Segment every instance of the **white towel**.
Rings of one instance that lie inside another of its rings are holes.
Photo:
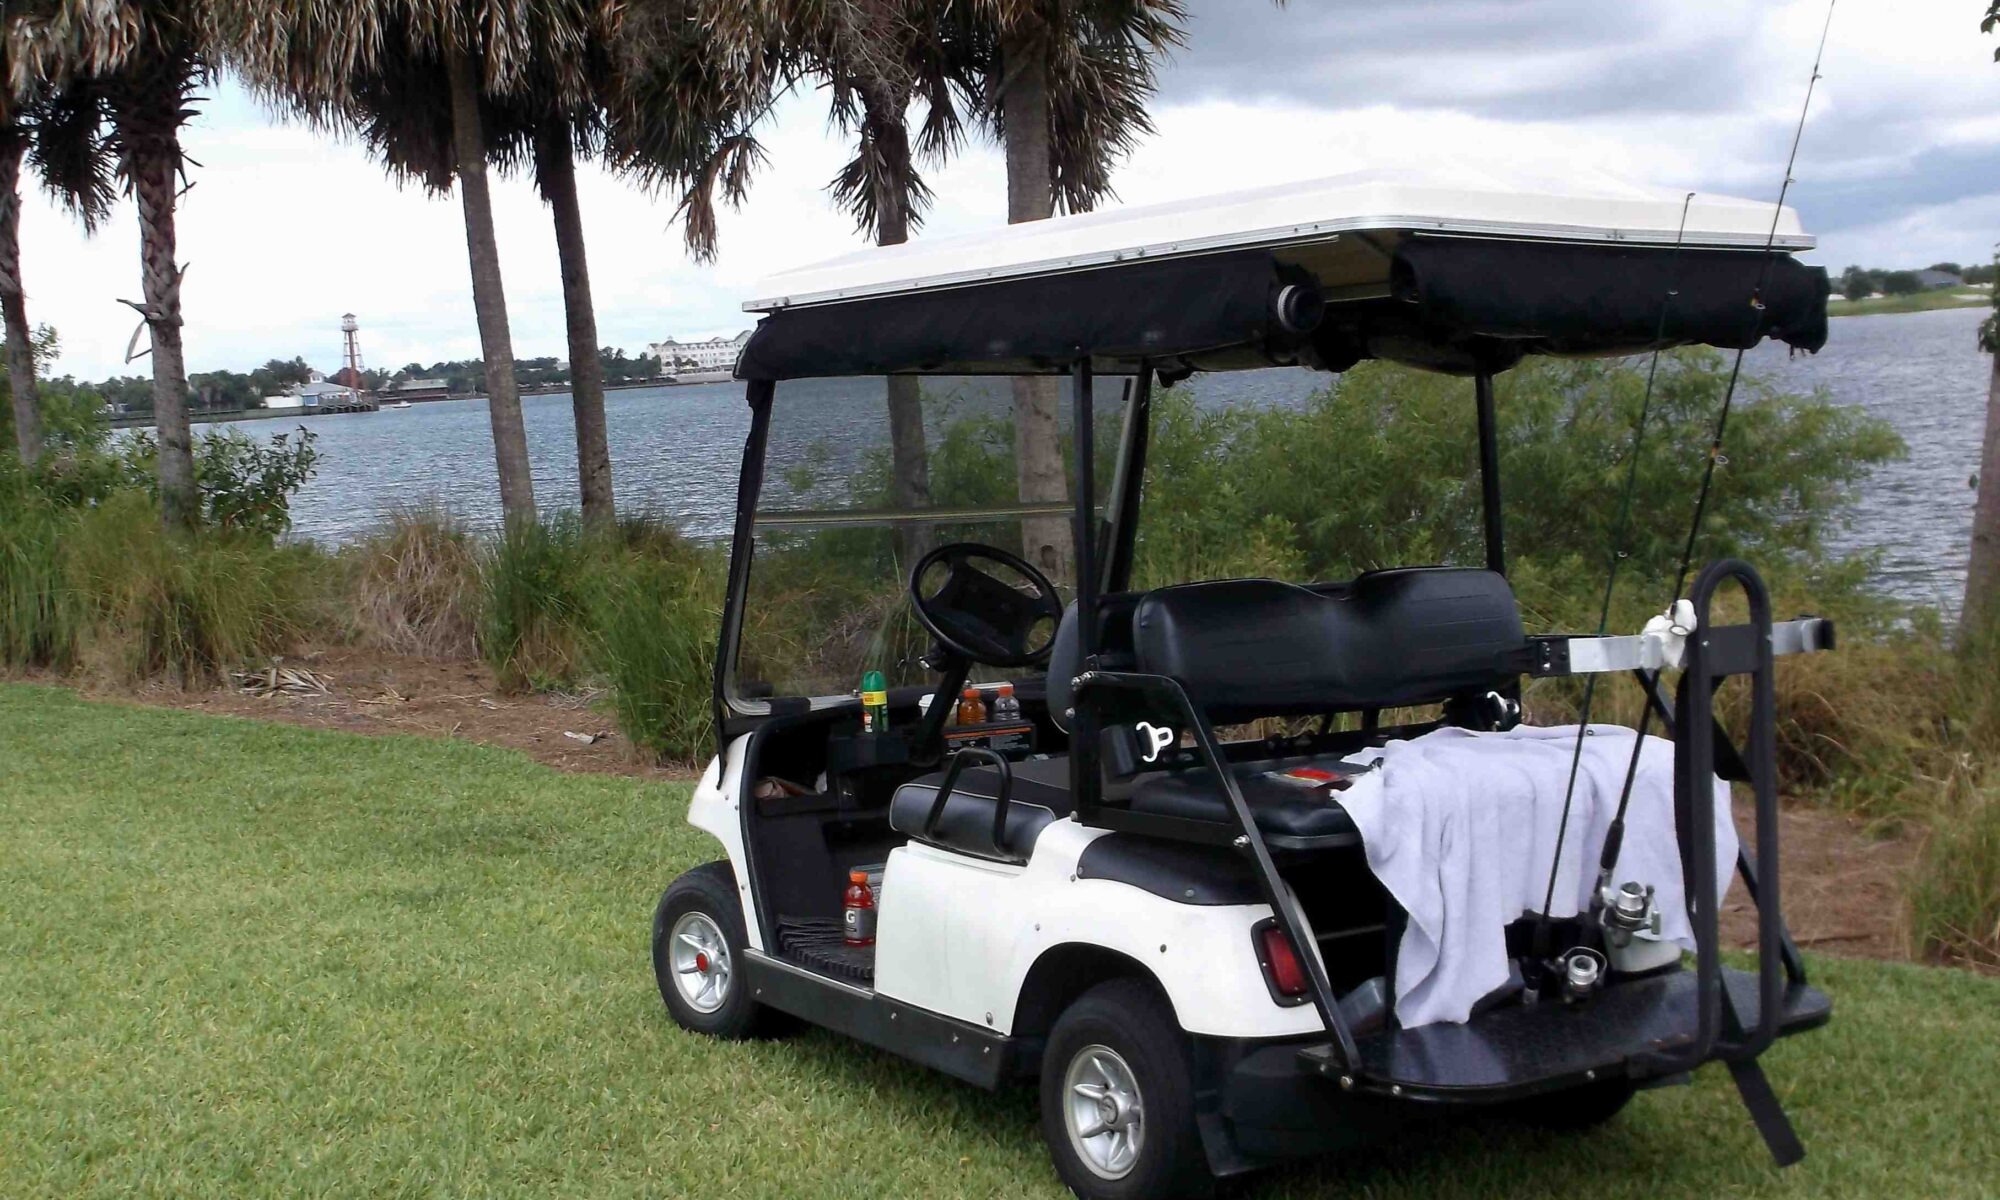
[[[1510,974],[1504,928],[1524,915],[1540,913],[1548,885],[1577,727],[1522,727],[1498,734],[1446,728],[1375,751],[1381,766],[1338,796],[1360,831],[1370,868],[1410,917],[1399,948],[1395,982],[1396,1015],[1404,1027],[1467,1020],[1474,1003],[1506,982]],[[1648,737],[1636,773],[1621,853],[1611,882],[1635,880],[1655,886],[1665,937],[1693,949],[1674,821],[1672,742]],[[1587,909],[1608,827],[1616,809],[1636,734],[1623,726],[1593,725],[1586,737],[1553,899],[1552,916],[1569,917]],[[1733,879],[1738,845],[1727,784],[1714,782],[1719,906]]]

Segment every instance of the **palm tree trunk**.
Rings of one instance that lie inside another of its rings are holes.
[[[486,384],[503,514],[507,524],[535,521],[535,500],[492,213],[476,67],[462,49],[445,54],[452,101],[453,133],[459,187],[464,211],[474,304],[485,366]]]
[[[182,337],[181,270],[176,260],[175,210],[182,155],[178,137],[192,65],[175,59],[135,68],[136,74],[110,91],[113,122],[123,157],[123,168],[136,203],[140,223],[143,308],[150,337],[159,496],[163,518],[168,529],[190,527],[199,519],[200,511],[193,461]]]
[[[16,443],[22,463],[33,463],[40,455],[42,444],[32,342],[26,314],[20,267],[20,203],[19,182],[26,141],[16,130],[0,136],[0,315],[4,315],[6,357]]]
[[[1045,63],[1037,43],[1017,34],[1003,45],[1002,66],[1006,73],[1002,96],[1009,224],[1047,219],[1053,212],[1053,189],[1050,164],[1050,114]],[[1013,387],[1018,492],[1021,502],[1060,502],[1068,500],[1060,437],[1060,393],[1058,380],[1043,376],[1015,377]],[[1053,579],[1072,582],[1074,553],[1071,523],[1061,518],[1036,518],[1023,521],[1024,556]]]
[[[2000,593],[2000,345],[1995,345],[1990,360],[1989,388],[1969,565],[1961,628],[1961,641],[1970,644],[1985,643],[2000,622],[2000,610],[1995,609],[1995,596]]]
[[[604,380],[576,181],[573,149],[565,129],[538,134],[537,173],[540,190],[552,208],[565,303],[582,512],[586,525],[608,526],[616,519],[605,412]]]
[[[892,506],[906,512],[931,505],[927,446],[919,381],[914,376],[890,375],[885,382],[890,437]],[[888,86],[877,83],[861,88],[869,132],[885,160],[907,166],[911,160],[904,108]],[[906,243],[910,224],[907,192],[899,186],[889,186],[876,198],[878,247]],[[927,526],[900,527],[896,537],[898,553],[910,564],[931,547],[931,529]]]

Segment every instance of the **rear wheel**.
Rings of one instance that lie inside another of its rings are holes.
[[[1188,1041],[1165,1001],[1139,980],[1125,979],[1103,983],[1085,993],[1060,1016],[1051,1030],[1043,1060],[1040,1088],[1042,1131],[1059,1175],[1074,1193],[1086,1200],[1205,1196],[1214,1190],[1195,1124]]]
[[[735,878],[728,862],[712,862],[687,871],[665,891],[656,909],[652,934],[652,955],[659,989],[671,1017],[685,1029],[725,1038],[741,1038],[756,1035],[768,1012],[751,999],[739,975],[746,939]]]

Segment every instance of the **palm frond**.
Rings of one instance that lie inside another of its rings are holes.
[[[107,115],[102,98],[88,82],[79,82],[45,97],[28,112],[28,161],[47,193],[82,223],[87,233],[94,233],[115,203],[116,154],[107,130]]]

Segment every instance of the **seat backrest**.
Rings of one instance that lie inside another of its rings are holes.
[[[1131,619],[1136,670],[1176,677],[1215,722],[1425,704],[1502,687],[1519,677],[1525,638],[1516,601],[1505,577],[1484,569],[1429,567],[1370,572],[1341,589],[1316,589],[1261,578],[1177,585],[1139,597]]]

